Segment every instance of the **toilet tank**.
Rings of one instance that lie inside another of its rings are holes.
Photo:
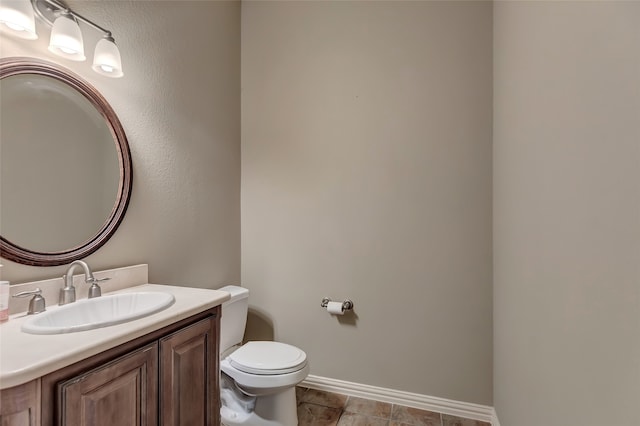
[[[220,354],[222,354],[233,346],[242,344],[247,319],[248,309],[248,299],[249,293],[248,289],[237,286],[226,286],[219,289],[219,290],[228,292],[232,295],[230,299],[222,304],[222,309],[220,331]]]

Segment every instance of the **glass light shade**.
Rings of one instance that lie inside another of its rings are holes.
[[[93,70],[100,74],[110,77],[117,78],[123,76],[120,52],[113,40],[108,38],[105,38],[98,41],[95,50],[93,64],[92,66]]]
[[[54,23],[51,32],[49,50],[59,56],[75,61],[83,61],[86,59],[84,52],[83,40],[81,31],[77,23],[69,17],[63,15],[57,18]]]
[[[0,3],[0,26],[4,32],[9,32],[18,37],[25,39],[33,40],[38,38],[35,27],[34,11],[30,0],[2,0]]]

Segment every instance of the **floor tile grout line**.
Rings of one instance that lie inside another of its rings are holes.
[[[333,410],[339,410],[338,421],[340,420],[345,413],[369,419],[386,420],[388,426],[393,420],[394,413],[398,407],[405,408],[405,405],[389,403],[390,409],[389,417],[381,417],[374,415],[370,415],[366,413],[360,413],[356,411],[346,411],[350,401],[353,401],[353,396],[330,392],[324,392],[320,391],[321,393],[339,395],[344,398],[342,406],[334,407],[319,402],[303,401],[304,395],[312,388],[307,388],[301,387],[299,395],[300,399],[297,403],[298,407],[302,404],[309,404],[317,407],[321,407]],[[437,418],[433,420],[439,419],[437,426],[444,426],[444,418],[445,414],[431,411],[432,414],[437,414]],[[414,423],[413,419],[410,423],[402,423],[411,426],[424,426],[425,422],[415,419],[419,423]],[[369,402],[380,402],[373,400],[369,400],[365,398],[360,398],[364,401]],[[459,417],[453,416],[449,416],[457,419]],[[419,410],[422,411],[429,411],[427,410]]]

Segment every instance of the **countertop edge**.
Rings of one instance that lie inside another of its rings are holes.
[[[217,290],[152,284],[137,285],[108,293],[114,294],[138,291],[166,291],[173,294],[176,300],[173,305],[162,311],[133,321],[102,328],[78,332],[52,335],[32,335],[20,331],[20,326],[28,318],[24,315],[15,315],[7,322],[0,325],[2,345],[0,349],[0,391],[21,385],[125,343],[222,304],[230,298],[229,293]],[[48,351],[39,348],[39,353],[48,352],[48,358],[44,359],[31,352],[25,352],[25,356],[16,356],[8,352],[14,346],[10,343],[15,343],[22,352],[30,346],[43,344],[52,349]],[[78,344],[73,347],[74,339]]]

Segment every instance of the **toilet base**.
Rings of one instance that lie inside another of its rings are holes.
[[[221,408],[222,425],[227,426],[294,426],[298,424],[295,387],[291,387],[283,391],[273,394],[261,396],[257,398],[254,412],[247,415],[237,415],[224,407]]]

